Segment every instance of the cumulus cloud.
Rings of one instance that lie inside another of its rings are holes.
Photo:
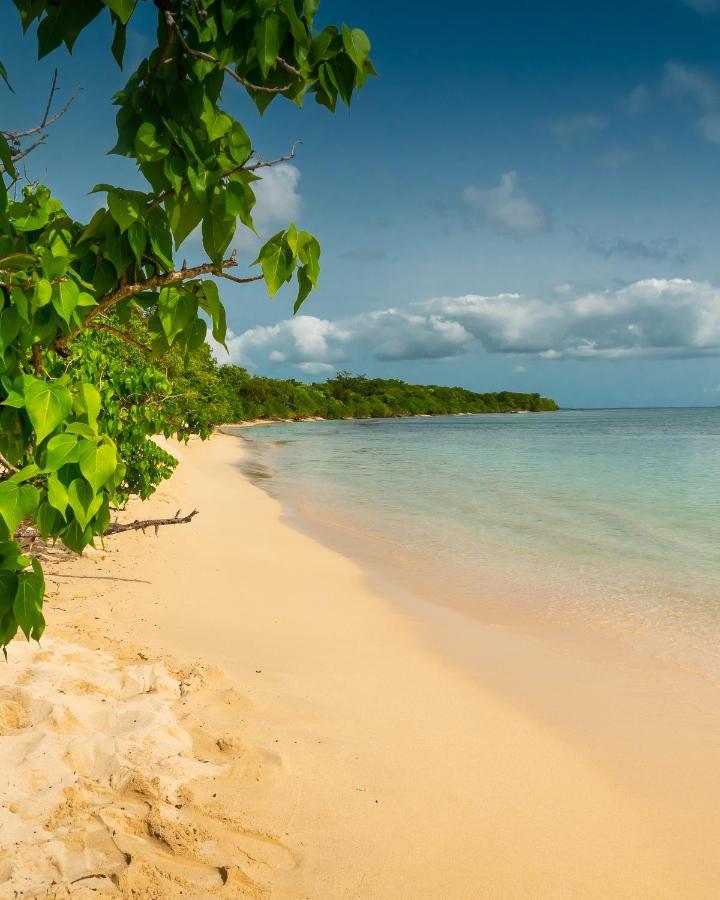
[[[255,368],[269,362],[293,366],[307,373],[328,372],[357,358],[373,358],[379,361],[422,360],[454,357],[473,352],[531,355],[547,359],[592,358],[720,356],[720,288],[688,279],[664,279],[652,278],[610,290],[579,293],[573,290],[542,299],[516,293],[440,297],[402,307],[378,310],[335,321],[305,315],[273,325],[254,328],[228,339],[231,360]]]
[[[565,117],[556,120],[551,126],[551,130],[554,136],[561,140],[571,140],[584,138],[601,131],[605,129],[607,125],[606,119],[600,116],[592,114],[584,114]]]
[[[720,143],[720,86],[709,76],[700,69],[674,61],[666,64],[663,77],[662,90],[666,98],[689,98],[694,101],[701,114],[696,122],[697,129],[705,139],[713,143]]]
[[[502,175],[498,186],[487,189],[470,186],[464,190],[463,199],[466,206],[478,215],[483,222],[500,233],[520,236],[536,233],[547,228],[549,219],[542,207],[532,202],[520,188],[517,171],[511,171]]]
[[[669,261],[679,264],[685,264],[697,254],[693,248],[683,247],[676,238],[666,238],[660,237],[645,241],[618,236],[610,240],[592,237],[587,242],[587,250],[608,259],[618,257],[630,260],[651,261]]]

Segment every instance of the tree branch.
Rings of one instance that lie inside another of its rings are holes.
[[[221,267],[217,267],[214,263],[207,263],[162,274],[153,276],[143,281],[125,284],[100,299],[97,306],[90,310],[83,320],[83,324],[66,335],[56,339],[51,347],[58,352],[62,353],[70,342],[86,328],[91,327],[93,320],[102,315],[119,302],[144,292],[184,282],[205,274],[224,276],[223,269],[237,266],[237,256],[234,251],[231,257],[223,261]],[[247,282],[260,280],[265,276],[260,275],[247,278]],[[241,284],[246,282],[240,279]]]
[[[103,534],[107,536],[133,530],[145,530],[148,528],[155,528],[156,535],[160,526],[183,524],[187,524],[198,514],[198,510],[194,509],[191,513],[183,517],[180,516],[180,510],[171,518],[165,518],[142,520],[136,520],[130,523],[112,523]]]

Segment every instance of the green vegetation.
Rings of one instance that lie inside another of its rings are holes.
[[[208,354],[204,354],[203,364],[194,369],[195,389],[186,383],[185,395],[193,409],[200,410],[215,424],[258,419],[322,417],[330,419],[353,418],[380,418],[419,415],[438,415],[468,413],[501,413],[521,410],[538,411],[553,411],[558,408],[555,401],[533,394],[503,391],[498,393],[477,393],[457,387],[411,385],[397,379],[369,378],[342,372],[324,382],[307,384],[294,380],[282,380],[250,375],[246,370],[236,366],[216,367]]]
[[[338,99],[347,104],[373,73],[369,40],[360,29],[329,26],[319,31],[312,25],[320,0],[153,0],[13,0],[25,30],[35,30],[40,57],[74,46],[80,34],[100,15],[112,26],[113,40],[107,51],[122,66],[128,26],[137,44],[150,50],[115,99],[118,138],[112,152],[133,161],[139,173],[134,188],[103,183],[92,189],[106,200],[89,222],[78,222],[47,187],[26,174],[29,154],[47,138],[56,83],[37,128],[0,131],[0,646],[4,649],[19,630],[37,640],[43,633],[44,576],[38,559],[25,555],[15,536],[22,522],[78,552],[108,531],[113,511],[132,493],[147,497],[175,462],[148,440],[156,432],[183,437],[208,431],[208,415],[192,406],[192,391],[205,391],[200,383],[183,392],[183,359],[203,347],[209,322],[214,339],[222,345],[227,330],[216,278],[242,283],[263,280],[271,297],[284,284],[296,280],[296,311],[318,280],[320,248],[316,238],[290,225],[261,246],[252,274],[233,275],[239,260],[229,249],[237,227],[253,228],[254,185],[260,170],[294,156],[294,152],[268,162],[259,157],[243,125],[220,106],[225,89],[245,92],[261,113],[278,97],[301,105],[307,95],[334,112]],[[182,265],[181,245],[196,228],[202,234],[203,259]],[[7,72],[0,62],[2,89],[23,89],[22,73]],[[134,14],[141,7],[154,10],[154,18]]]

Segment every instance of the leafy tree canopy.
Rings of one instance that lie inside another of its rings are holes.
[[[78,553],[109,528],[112,508],[133,492],[145,496],[172,470],[173,460],[147,440],[152,433],[187,435],[204,429],[203,422],[189,422],[172,396],[173,388],[160,362],[169,355],[179,359],[204,345],[208,323],[217,342],[225,343],[225,314],[216,279],[264,281],[271,297],[284,283],[297,282],[296,311],[318,282],[320,250],[317,238],[290,225],[263,245],[255,262],[258,274],[232,275],[238,259],[229,250],[238,223],[253,229],[254,184],[263,165],[244,126],[220,106],[226,85],[246,91],[260,112],[279,97],[301,105],[308,93],[329,110],[349,101],[373,72],[368,38],[359,28],[313,27],[319,0],[153,0],[13,0],[25,30],[35,29],[40,58],[73,45],[97,16],[109,16],[114,31],[110,51],[122,67],[127,29],[142,2],[156,11],[156,33],[147,36],[154,47],[113,100],[117,108],[117,140],[112,152],[134,160],[147,186],[143,191],[105,183],[94,187],[106,202],[89,222],[78,222],[45,185],[23,181],[19,164],[34,148],[33,137],[50,123],[47,112],[38,129],[0,132],[0,632],[3,650],[19,629],[29,638],[40,639],[45,625],[42,610],[45,583],[39,561],[23,553],[15,534],[20,523],[32,523],[43,537],[58,538]],[[174,264],[179,247],[199,227],[207,258],[191,266]],[[142,363],[122,357],[124,344],[144,354]],[[0,63],[0,76],[11,91],[14,77]]]

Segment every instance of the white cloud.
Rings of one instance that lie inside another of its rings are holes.
[[[463,199],[467,207],[476,212],[485,223],[500,233],[519,235],[533,234],[545,229],[548,223],[547,215],[540,206],[530,201],[520,187],[517,172],[511,171],[502,175],[498,187],[487,189],[470,186],[464,190]]]
[[[551,131],[555,137],[561,140],[572,140],[586,137],[605,129],[607,125],[606,119],[600,116],[592,114],[585,114],[565,117],[559,119],[554,122],[551,127]]]
[[[679,62],[668,62],[665,67],[662,88],[664,96],[668,98],[690,98],[694,100],[701,113],[696,122],[697,129],[705,139],[713,143],[720,143],[720,86],[705,73],[698,69]]]
[[[525,354],[547,359],[592,358],[720,356],[720,288],[688,279],[651,279],[639,281],[622,288],[582,293],[568,291],[546,300],[513,293],[436,298],[402,307],[375,311],[335,321],[305,315],[273,325],[254,328],[228,339],[231,360],[254,368],[270,362],[295,366],[306,373],[327,372],[356,358],[373,358],[380,361],[447,358],[474,352]]]
[[[525,366],[521,365],[517,365],[513,367],[513,372],[518,373],[523,373],[527,372],[527,368]]]
[[[257,230],[262,233],[279,224],[287,224],[298,217],[301,207],[301,199],[298,189],[300,178],[300,171],[293,165],[284,163],[274,167],[260,170],[256,173],[261,175],[261,180],[253,184],[256,200],[253,217]]]

